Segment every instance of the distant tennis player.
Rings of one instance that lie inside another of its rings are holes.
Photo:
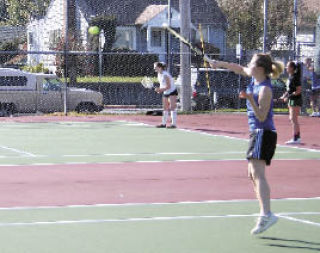
[[[177,97],[178,93],[172,77],[166,70],[166,64],[161,62],[158,62],[154,63],[154,69],[158,74],[158,80],[160,84],[160,87],[154,89],[158,93],[162,93],[163,95],[163,111],[162,122],[159,126],[158,124],[157,127],[162,128],[176,128],[177,116],[177,107],[176,109]],[[167,121],[169,114],[170,111],[171,113],[171,121],[172,121],[170,126],[167,126]]]
[[[289,76],[286,86],[287,86],[287,90],[280,99],[288,103],[289,113],[289,119],[292,125],[292,132],[293,138],[286,142],[286,144],[300,144],[301,142],[300,129],[300,125],[298,120],[301,109],[303,103],[302,98],[301,71],[301,67],[299,63],[296,63],[292,61],[288,61],[286,69]]]
[[[266,54],[255,54],[246,68],[238,64],[212,60],[205,56],[205,60],[209,62],[212,68],[226,68],[238,74],[252,77],[252,81],[248,86],[246,91],[241,91],[239,97],[247,100],[247,111],[250,134],[250,138],[249,147],[247,152],[248,166],[248,177],[253,181],[254,190],[259,201],[260,211],[260,215],[256,225],[251,231],[251,234],[258,234],[263,232],[271,226],[276,223],[278,218],[271,212],[270,205],[270,189],[265,174],[265,166],[270,164],[276,148],[277,136],[276,129],[273,120],[273,98],[271,82],[271,77],[277,78],[283,71],[285,66],[280,62],[274,62],[270,56]]]

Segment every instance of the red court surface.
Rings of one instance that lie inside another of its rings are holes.
[[[0,207],[84,205],[118,203],[159,203],[190,201],[222,200],[239,199],[255,199],[251,184],[246,175],[247,161],[206,161],[201,162],[175,162],[153,163],[126,163],[79,165],[18,166],[0,167]],[[316,197],[320,196],[320,161],[274,161],[267,171],[272,191],[271,198],[293,198]]]

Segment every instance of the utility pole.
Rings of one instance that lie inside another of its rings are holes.
[[[64,28],[64,58],[65,70],[64,68],[65,75],[65,79],[64,102],[64,114],[67,115],[67,101],[68,83],[67,76],[71,85],[74,86],[76,82],[77,69],[76,62],[76,56],[69,53],[72,46],[77,45],[76,22],[76,0],[64,0],[64,13],[65,21]]]
[[[294,60],[296,60],[297,56],[297,0],[294,0],[294,20],[293,25],[294,23],[293,38],[293,48],[294,56]]]
[[[166,34],[167,32],[167,63],[169,74],[171,71],[171,60],[172,62],[171,57],[171,35],[167,30]],[[171,0],[168,0],[168,27],[171,27]]]
[[[181,101],[182,111],[191,111],[191,59],[190,48],[186,45],[180,41],[180,65],[181,87]],[[190,4],[190,0],[179,0],[180,18],[180,28],[181,28],[180,32],[183,37],[190,39],[191,35],[190,29],[191,17]]]
[[[67,100],[68,82],[67,78],[68,76],[68,63],[67,65],[68,59],[68,53],[67,53],[69,46],[68,44],[69,40],[69,24],[68,20],[69,14],[69,8],[68,0],[66,0],[64,3],[64,21],[65,19],[64,30],[64,71],[65,83],[64,88],[63,105],[64,111],[64,115],[67,116]]]
[[[264,27],[263,44],[263,53],[266,53],[267,49],[268,37],[268,0],[264,0]]]

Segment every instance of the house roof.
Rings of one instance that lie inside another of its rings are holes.
[[[167,8],[169,6],[165,5],[149,5],[141,14],[137,19],[136,18],[135,24],[140,25],[142,25],[146,23],[152,19]]]
[[[310,10],[317,11],[315,12],[320,13],[320,7],[319,0],[304,0],[302,1],[305,6]]]
[[[136,21],[141,15],[144,11],[148,10],[149,6],[157,5],[159,9],[160,8],[164,8],[160,6],[167,5],[167,0],[95,0],[77,0],[80,7],[87,16],[96,15],[106,14],[111,15],[115,15],[117,18],[118,25],[134,25]],[[190,0],[191,10],[191,22],[195,24],[210,24],[225,27],[227,23],[227,19],[221,10],[218,6],[216,0]],[[177,10],[179,10],[179,0],[172,0],[172,7]],[[155,10],[156,7],[150,7],[150,10]],[[148,16],[150,14],[144,14],[144,16]]]

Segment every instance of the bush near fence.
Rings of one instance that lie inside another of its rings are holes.
[[[161,94],[156,93],[153,89],[147,89],[142,86],[141,83],[102,83],[104,82],[96,83],[87,83],[77,83],[75,87],[80,88],[84,88],[93,90],[101,92],[103,95],[103,101],[104,105],[128,105],[145,106],[143,107],[150,106],[160,106],[162,103],[162,98]]]
[[[158,61],[158,55],[154,54],[143,54],[135,52],[131,50],[114,50],[110,52],[112,54],[107,54],[103,56],[103,75],[120,76],[153,76],[154,74],[153,64]]]

